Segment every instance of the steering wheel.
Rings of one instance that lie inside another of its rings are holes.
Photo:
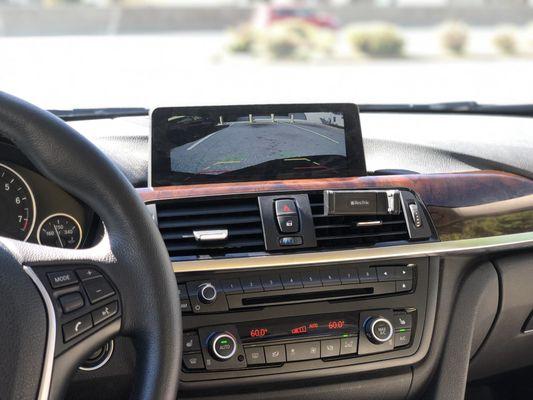
[[[119,334],[131,337],[136,351],[135,376],[131,399],[176,399],[181,357],[181,316],[176,282],[168,255],[160,234],[149,213],[130,183],[111,161],[90,142],[57,117],[15,97],[0,92],[0,134],[13,142],[30,160],[41,173],[91,207],[104,223],[106,232],[102,241],[92,249],[70,250],[42,246],[0,237],[0,399],[59,399],[64,397],[69,379],[79,364],[111,338]],[[82,299],[82,307],[71,313],[62,308],[61,298],[65,295]]]

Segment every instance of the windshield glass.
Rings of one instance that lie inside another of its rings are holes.
[[[419,103],[470,100],[482,103],[533,103],[533,0],[330,0],[267,2],[244,0],[4,0],[0,5],[0,88],[45,108],[134,107],[142,106],[306,102]]]

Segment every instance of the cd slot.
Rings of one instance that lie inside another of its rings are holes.
[[[272,304],[289,302],[307,300],[307,301],[323,299],[324,298],[342,298],[373,294],[374,290],[369,287],[369,288],[338,290],[327,292],[303,293],[286,294],[274,296],[268,296],[256,298],[253,297],[241,299],[244,306],[253,305]]]
[[[360,284],[304,289],[282,290],[266,292],[249,293],[229,295],[227,297],[229,308],[233,309],[297,303],[336,300],[395,293],[395,286],[394,282],[381,282],[372,284]]]

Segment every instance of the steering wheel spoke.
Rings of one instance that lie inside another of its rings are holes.
[[[45,399],[62,398],[71,374],[89,355],[119,333],[122,322],[122,303],[119,288],[106,271],[119,268],[105,245],[101,244],[99,249],[86,252],[44,247],[23,242],[0,238],[1,242],[19,262],[24,272],[30,277],[44,302],[47,316],[46,344],[42,378],[45,382],[38,397]]]

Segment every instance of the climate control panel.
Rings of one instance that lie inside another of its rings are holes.
[[[390,351],[395,349],[408,347],[411,342],[411,335],[417,316],[417,310],[413,308],[395,310],[391,309],[371,310],[358,312],[338,313],[292,318],[282,318],[264,321],[248,322],[236,325],[225,325],[202,328],[184,333],[184,345],[183,366],[186,371],[216,371],[264,367],[302,361],[343,359]]]

